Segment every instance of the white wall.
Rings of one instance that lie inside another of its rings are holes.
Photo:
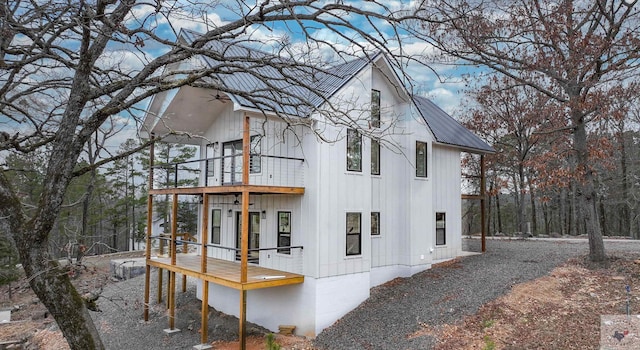
[[[461,185],[461,158],[460,151],[451,147],[439,146],[434,146],[433,157],[434,168],[435,190],[434,212],[445,212],[446,224],[446,245],[436,246],[435,233],[432,242],[435,249],[435,259],[447,259],[457,257],[461,252]],[[435,217],[431,225],[435,227]]]

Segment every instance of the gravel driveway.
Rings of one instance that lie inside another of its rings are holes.
[[[463,258],[456,264],[448,264],[425,271],[410,278],[400,279],[386,285],[374,288],[369,299],[318,336],[313,344],[320,349],[328,350],[351,349],[432,349],[433,339],[426,336],[409,339],[408,335],[420,330],[420,323],[435,325],[455,322],[466,315],[475,313],[481,305],[508,292],[512,285],[542,276],[569,258],[587,253],[588,247],[586,240],[552,241],[528,240],[488,240],[487,245],[488,253]],[[200,302],[195,299],[195,284],[190,281],[187,293],[177,292],[176,327],[183,331],[173,335],[166,335],[163,331],[168,325],[164,306],[152,303],[149,322],[142,322],[142,304],[144,281],[143,276],[109,285],[98,303],[103,312],[92,314],[106,347],[110,349],[192,349],[200,340]],[[209,317],[209,341],[237,339],[237,318],[214,312]],[[640,251],[640,242],[621,241],[617,242],[606,242],[607,253],[611,255],[615,251]],[[478,251],[480,242],[472,239],[464,241],[470,251]],[[267,331],[251,324],[248,332],[258,334]],[[151,301],[155,300],[156,282],[152,282]]]

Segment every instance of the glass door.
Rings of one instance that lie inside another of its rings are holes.
[[[242,140],[236,140],[238,141],[227,142],[223,144],[223,157],[222,162],[223,176],[222,180],[223,184],[238,184],[242,182]]]
[[[249,212],[249,243],[248,262],[252,263],[259,264],[259,253],[258,249],[260,248],[259,244],[260,240],[260,212]],[[241,248],[242,222],[242,213],[237,211],[236,216],[236,249],[238,249],[236,253],[236,260],[241,260],[241,253],[239,249]]]

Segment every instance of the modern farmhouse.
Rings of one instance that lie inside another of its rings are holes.
[[[190,65],[211,68],[224,61],[245,63],[222,68],[205,79],[222,87],[215,89],[193,84],[157,94],[149,104],[141,132],[169,141],[200,146],[200,159],[189,163],[199,174],[197,186],[180,186],[177,179],[171,186],[159,186],[153,177],[168,167],[150,169],[149,213],[152,218],[154,196],[167,196],[173,200],[173,214],[181,196],[199,197],[199,228],[189,253],[180,253],[186,241],[174,223],[170,234],[148,231],[146,301],[148,305],[150,267],[154,266],[169,272],[170,323],[174,314],[175,273],[198,278],[198,297],[203,300],[203,344],[207,343],[205,310],[207,305],[239,317],[242,335],[245,319],[277,332],[281,325],[294,325],[296,334],[314,336],[368,298],[371,288],[398,277],[406,277],[427,269],[438,260],[457,257],[461,252],[461,152],[486,153],[494,150],[423,96],[415,96],[406,90],[384,54],[350,60],[327,68],[288,70],[285,58],[280,66],[260,63],[264,53],[236,44],[218,43],[207,47],[218,56],[197,57],[175,66],[176,71]],[[194,40],[196,34],[183,31],[181,40]],[[176,180],[183,164],[172,164]],[[159,241],[171,248],[158,252]]]

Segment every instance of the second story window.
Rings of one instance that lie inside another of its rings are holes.
[[[380,91],[371,89],[371,117],[370,126],[374,128],[379,128],[381,124],[380,107]]]
[[[371,174],[374,175],[380,175],[380,145],[379,141],[372,139],[371,142]]]
[[[357,130],[353,129],[349,129],[347,133],[347,170],[349,171],[362,172],[362,139],[360,135]]]
[[[416,177],[422,177],[427,178],[427,143],[418,141],[416,141]]]

